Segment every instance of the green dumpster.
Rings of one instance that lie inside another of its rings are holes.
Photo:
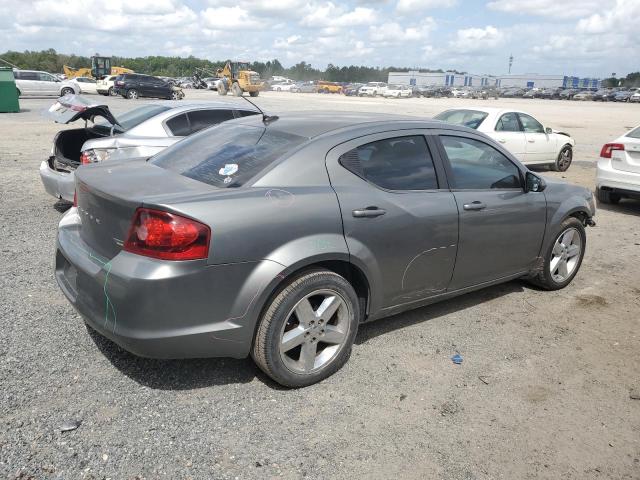
[[[20,108],[19,105],[17,89],[14,78],[13,71],[10,67],[0,67],[0,113],[13,112],[19,112]]]

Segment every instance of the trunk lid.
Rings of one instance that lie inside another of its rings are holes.
[[[615,143],[622,143],[624,146],[624,150],[616,150],[612,152],[611,164],[613,168],[618,170],[635,173],[640,173],[640,138],[636,138],[628,136],[623,136]]]
[[[120,125],[107,106],[97,104],[86,98],[76,95],[67,95],[57,100],[46,112],[46,115],[57,123],[66,124],[73,122],[79,119],[89,120],[95,123],[94,119],[100,116],[112,125]]]
[[[96,253],[108,259],[112,258],[120,252],[125,241],[136,209],[142,206],[154,207],[204,194],[210,194],[218,189],[148,163],[143,159],[116,161],[86,166],[76,171],[76,194],[79,213],[82,219],[81,237]]]

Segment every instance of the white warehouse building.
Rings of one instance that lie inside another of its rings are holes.
[[[395,84],[425,86],[448,86],[452,87],[479,86],[513,87],[528,88],[587,88],[596,89],[600,87],[600,80],[592,78],[583,78],[561,75],[519,74],[514,74],[498,76],[469,74],[460,74],[453,72],[422,72],[416,70],[405,72],[388,72],[388,84]]]
[[[424,86],[476,86],[495,85],[495,78],[487,75],[461,74],[453,72],[429,72],[409,71],[407,72],[389,72],[388,77],[388,84],[394,84]]]

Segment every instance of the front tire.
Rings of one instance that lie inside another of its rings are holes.
[[[544,258],[543,268],[529,281],[546,290],[557,290],[566,287],[573,279],[581,266],[586,245],[586,235],[585,228],[581,221],[574,217],[569,217],[563,221],[553,243],[548,248]]]
[[[253,91],[255,92],[251,92],[248,94],[252,97],[258,97],[259,95],[259,91]]]
[[[255,338],[252,355],[259,368],[281,385],[295,388],[307,386],[325,379],[341,368],[349,358],[358,327],[360,315],[358,298],[353,288],[345,278],[333,272],[324,270],[313,270],[293,279],[271,300],[262,316]]]
[[[554,170],[559,172],[563,172],[568,169],[572,162],[572,158],[573,154],[572,147],[566,144],[560,151],[556,160],[553,166]]]
[[[234,82],[231,88],[231,90],[234,96],[238,97],[242,96],[243,91],[237,82]]]
[[[63,97],[66,95],[71,94],[75,94],[75,92],[72,88],[66,87],[61,90],[61,95],[59,96]]]
[[[126,98],[134,100],[138,99],[139,95],[137,90],[135,89],[129,89],[126,93]]]

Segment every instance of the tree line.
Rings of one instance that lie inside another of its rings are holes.
[[[389,71],[403,71],[416,70],[403,67],[396,67],[338,66],[330,64],[324,69],[317,68],[306,62],[302,61],[286,69],[278,60],[274,59],[266,62],[250,62],[251,69],[259,73],[261,77],[267,79],[274,75],[283,76],[302,81],[313,80],[323,80],[337,82],[354,82],[387,81]],[[113,56],[111,66],[122,66],[144,74],[173,77],[191,76],[198,69],[214,74],[216,69],[223,66],[227,61],[213,61],[197,58],[193,56],[185,57],[151,56],[130,58]],[[55,73],[63,73],[63,65],[75,68],[91,67],[90,57],[71,54],[61,54],[52,49],[38,51],[10,51],[0,54],[0,58],[22,69],[40,70]],[[443,72],[443,70],[418,69],[422,72]],[[465,73],[454,71],[458,74]]]

